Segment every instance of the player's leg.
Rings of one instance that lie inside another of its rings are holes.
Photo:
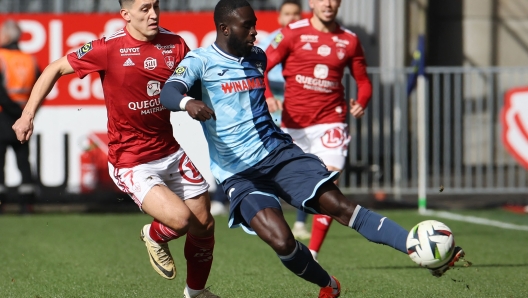
[[[278,198],[272,195],[259,192],[247,195],[240,203],[239,209],[241,215],[244,220],[258,236],[272,248],[278,256],[285,267],[300,277],[323,288],[331,287],[336,289],[336,293],[339,293],[338,282],[333,278],[314,260],[306,246],[295,239],[283,215]]]
[[[14,150],[17,162],[17,165],[22,177],[22,182],[17,189],[20,200],[21,213],[33,213],[33,206],[35,199],[35,189],[34,180],[31,171],[31,167],[29,161],[29,143],[22,144],[19,142],[15,142],[11,144],[13,149]]]
[[[190,226],[191,216],[191,212],[187,207],[180,197],[175,194],[165,185],[160,184],[151,188],[144,198],[141,209],[154,218],[153,222],[149,225],[145,225],[141,231],[141,237],[147,248],[152,266],[158,274],[167,279],[174,279],[177,273],[171,253],[168,244],[169,241],[179,238],[188,232]]]
[[[184,249],[184,254],[187,261],[187,274],[186,287],[184,291],[185,297],[194,297],[202,293],[205,289],[213,261],[213,254],[215,241],[214,234],[214,219],[210,211],[210,201],[208,191],[197,197],[185,200],[185,202],[192,212],[192,216],[191,225],[188,232]],[[209,297],[217,297],[211,295]]]
[[[4,205],[6,204],[7,196],[7,188],[5,185],[5,167],[6,157],[7,147],[7,143],[5,142],[0,138],[0,213],[2,213],[4,209]]]
[[[281,169],[275,174],[274,182],[278,184],[282,192],[277,193],[280,197],[294,206],[309,211],[328,215],[337,220],[342,224],[355,229],[370,241],[386,244],[407,254],[406,243],[407,231],[394,222],[375,213],[365,208],[361,208],[345,197],[333,182],[337,177],[338,172],[329,172],[324,164],[314,155],[301,152],[298,148],[291,148],[288,155],[295,157],[287,162],[283,162]]]
[[[164,180],[169,188],[180,197],[184,200],[184,202],[191,212],[184,250],[184,254],[187,262],[187,268],[186,287],[184,291],[184,298],[195,297],[201,295],[205,295],[208,297],[218,297],[205,289],[213,261],[213,253],[215,241],[214,236],[214,219],[210,212],[211,204],[208,190],[209,185],[182,149],[175,156],[174,162],[168,163],[166,173],[169,173],[169,177]]]
[[[291,231],[283,216],[279,199],[275,194],[280,187],[275,179],[276,173],[288,159],[296,157],[283,150],[294,146],[302,154],[301,149],[292,144],[273,151],[260,165],[237,174],[223,181],[222,185],[229,197],[230,201],[229,228],[241,227],[250,234],[256,234],[268,244],[277,254],[287,268],[301,277],[322,287],[333,286],[338,287],[336,281],[330,277],[312,257],[307,247],[295,240]],[[292,185],[289,187],[297,187]]]
[[[159,173],[164,171],[166,167],[163,159],[153,162],[139,165],[132,168],[115,168],[109,162],[109,172],[114,182],[120,190],[129,194],[142,211],[152,216],[154,220],[151,224],[145,225],[142,229],[140,235],[146,246],[151,264],[155,271],[163,277],[169,279],[175,278],[176,274],[173,259],[169,250],[168,241],[175,239],[183,235],[188,232],[191,212],[180,197],[179,197],[166,186]]]
[[[326,182],[320,186],[313,200],[308,203],[308,205],[321,213],[328,215],[342,224],[356,230],[362,235],[370,241],[390,246],[407,255],[406,242],[408,231],[390,219],[368,209],[356,204],[344,196],[336,185],[332,183]]]

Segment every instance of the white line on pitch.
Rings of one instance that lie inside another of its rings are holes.
[[[518,225],[489,219],[472,216],[461,215],[459,214],[443,211],[426,210],[419,213],[422,215],[435,216],[448,219],[466,222],[477,224],[492,226],[507,229],[517,230],[528,231],[528,226],[524,225]]]

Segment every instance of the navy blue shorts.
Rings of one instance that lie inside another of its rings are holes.
[[[230,209],[229,228],[242,226],[246,232],[253,233],[249,223],[256,213],[266,208],[274,208],[281,209],[279,197],[296,208],[313,214],[318,212],[314,209],[306,207],[306,203],[313,198],[319,187],[327,181],[337,180],[339,172],[328,171],[326,167],[318,157],[312,154],[306,153],[295,144],[284,144],[276,148],[265,158],[254,166],[225,180],[222,184],[224,191],[230,200]]]

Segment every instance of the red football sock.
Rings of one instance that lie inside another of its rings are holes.
[[[215,241],[213,236],[202,238],[187,233],[187,236],[184,249],[184,254],[187,261],[187,286],[191,289],[196,290],[200,290],[205,288],[212,264],[213,260],[213,252]]]
[[[182,235],[179,235],[171,228],[154,219],[152,223],[149,231],[149,235],[151,239],[158,243],[162,243],[179,238]]]
[[[313,216],[312,231],[310,240],[309,245],[309,249],[314,251],[318,253],[320,249],[329,229],[332,222],[332,218],[328,216],[324,215],[317,214]]]

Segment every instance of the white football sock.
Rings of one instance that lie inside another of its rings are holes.
[[[202,294],[203,289],[201,290],[194,290],[188,287],[188,285],[186,285],[186,287],[184,291],[185,297],[190,297],[190,298],[198,296],[201,292]]]

